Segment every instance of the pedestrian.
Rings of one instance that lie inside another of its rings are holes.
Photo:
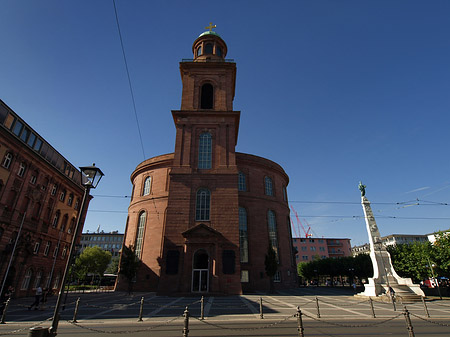
[[[388,294],[393,301],[395,298],[395,293],[394,289],[390,286],[388,288]]]
[[[48,291],[45,287],[43,290],[42,297],[40,303],[39,309],[41,310],[45,310],[45,306],[47,301],[47,298],[49,294],[49,289]]]
[[[0,315],[3,315],[3,312],[7,301],[10,300],[15,290],[13,286],[10,285],[7,289],[2,295],[0,301],[1,301],[0,310]]]
[[[28,310],[31,310],[34,306],[36,311],[37,310],[38,310],[39,305],[42,294],[42,289],[39,285],[36,289],[35,297],[35,301],[28,307]]]

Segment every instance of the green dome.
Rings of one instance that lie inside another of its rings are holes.
[[[214,31],[206,31],[199,35],[199,37],[201,37],[207,35],[214,35],[219,37],[221,36]]]

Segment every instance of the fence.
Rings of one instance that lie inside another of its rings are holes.
[[[403,317],[405,324],[405,333],[410,337],[414,337],[415,335],[411,317],[427,323],[444,327],[450,327],[450,324],[430,319],[430,314],[425,299],[411,306],[423,305],[424,316],[408,312],[407,306],[400,303],[403,307],[402,311],[381,319],[377,319],[372,298],[356,301],[346,301],[352,303],[331,303],[324,299],[317,297],[304,302],[289,314],[279,319],[268,323],[264,315],[264,303],[275,305],[269,298],[259,297],[259,318],[248,318],[252,322],[261,321],[256,327],[246,328],[241,328],[231,325],[215,323],[205,318],[205,305],[213,305],[203,297],[199,300],[195,300],[187,304],[179,305],[162,305],[148,301],[143,297],[138,301],[119,305],[121,309],[129,308],[135,310],[137,321],[142,326],[128,330],[107,330],[90,327],[86,324],[80,323],[77,316],[85,308],[91,308],[112,310],[117,309],[118,304],[111,306],[104,306],[90,303],[86,301],[83,303],[80,298],[66,305],[73,308],[73,318],[67,322],[78,328],[98,333],[123,334],[146,332],[169,325],[179,320],[183,327],[181,333],[182,337],[188,337],[191,329],[189,322],[193,319],[214,329],[242,331],[259,330],[272,328],[287,322],[295,323],[297,335],[303,337],[307,328],[304,324],[305,319],[329,325],[345,328],[368,328],[382,325],[386,323]],[[354,309],[359,306],[369,307],[372,315],[373,322],[364,324],[347,324],[330,319],[321,313],[322,304],[337,306],[341,308],[350,307]],[[157,308],[167,308],[179,310],[179,314],[157,324],[148,325],[143,320],[144,309]],[[37,326],[52,319],[48,318],[38,323],[15,330],[0,333],[0,335],[11,335]],[[307,314],[300,308],[315,303],[316,315]],[[5,325],[9,304],[8,299],[3,310],[1,323]],[[200,315],[196,317],[189,312],[192,306],[200,307]],[[245,303],[240,306],[221,306],[232,310],[248,307]],[[440,306],[450,307],[444,303],[435,303]],[[214,305],[220,307],[220,303]],[[393,307],[394,312],[397,307]]]

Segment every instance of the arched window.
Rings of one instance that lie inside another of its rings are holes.
[[[144,182],[143,193],[142,195],[145,196],[150,194],[151,181],[152,179],[150,176],[146,178]]]
[[[71,220],[70,225],[68,229],[68,233],[71,234],[73,231],[75,227],[75,223],[76,219],[74,216]]]
[[[53,217],[52,227],[55,228],[57,227],[59,220],[60,215],[60,211],[58,210],[55,214],[54,219]]]
[[[143,242],[144,231],[145,227],[146,219],[146,212],[141,212],[139,216],[139,220],[137,230],[136,240],[135,247],[135,253],[136,257],[140,259],[141,257]]]
[[[239,207],[239,231],[240,253],[240,262],[243,263],[247,263],[248,261],[248,242],[247,221],[247,213],[245,208],[241,207]]]
[[[275,252],[278,261],[278,246],[277,229],[276,218],[275,213],[271,210],[269,210],[267,216],[268,226],[269,240],[272,247]]]
[[[238,190],[241,191],[245,191],[247,190],[246,183],[246,177],[244,173],[240,171],[238,174]]]
[[[197,50],[197,56],[201,56],[202,54],[202,48],[200,45]]]
[[[213,109],[213,104],[214,90],[213,86],[209,83],[206,83],[202,85],[201,90],[201,97],[200,104],[201,102],[200,108],[203,109]]]
[[[212,137],[210,133],[206,132],[201,134],[199,140],[198,164],[198,168],[201,169],[211,169],[212,155]]]
[[[196,200],[196,215],[195,220],[198,221],[209,221],[210,219],[210,191],[207,189],[201,189],[197,191]]]
[[[222,55],[222,51],[220,47],[218,46],[216,46],[216,55],[221,57]]]
[[[69,205],[67,206],[72,206],[73,201],[74,197],[74,194],[72,193],[70,193],[67,204]]]
[[[208,42],[205,46],[205,54],[212,54],[213,52],[213,44],[209,43]]]
[[[35,289],[39,286],[40,286],[42,278],[43,272],[42,270],[38,270],[35,278],[33,289]]]
[[[271,178],[266,176],[264,180],[265,186],[265,195],[272,196],[273,196],[273,183]]]
[[[32,275],[32,273],[33,273],[31,268],[27,269],[21,286],[21,290],[27,290],[29,287]]]
[[[6,153],[2,163],[2,166],[7,169],[9,169],[12,162],[13,156],[9,151],[8,153]]]
[[[63,217],[61,224],[61,231],[65,231],[68,221],[68,214],[65,214]]]

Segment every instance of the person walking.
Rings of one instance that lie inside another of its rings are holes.
[[[34,306],[36,311],[37,309],[38,311],[41,295],[42,297],[42,289],[39,285],[36,289],[35,300],[28,308],[28,310],[31,310]]]

